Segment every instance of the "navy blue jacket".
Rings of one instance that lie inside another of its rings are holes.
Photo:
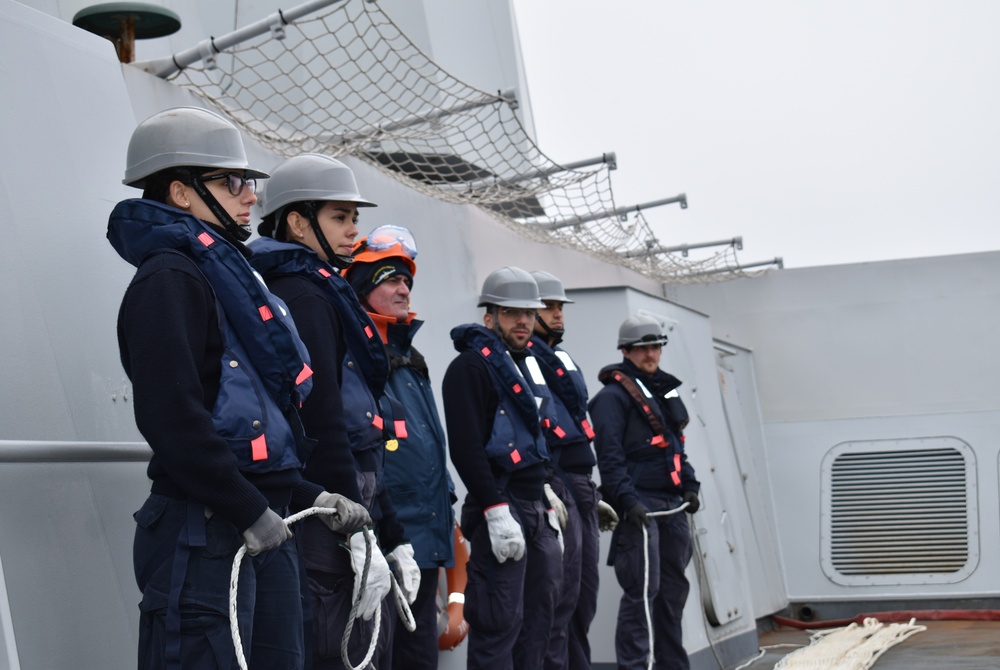
[[[250,261],[268,280],[274,291],[285,299],[313,356],[316,373],[315,388],[311,398],[302,408],[307,434],[320,442],[306,468],[306,476],[330,491],[340,493],[364,505],[356,475],[357,470],[380,472],[383,440],[379,433],[378,444],[351,441],[353,427],[362,422],[370,427],[376,405],[373,395],[381,395],[388,371],[388,359],[374,326],[346,280],[330,265],[305,245],[262,238],[251,243],[250,248],[254,253]],[[389,498],[383,487],[370,511],[377,524],[382,550],[389,551],[405,539]]]
[[[319,491],[302,482],[297,450],[290,420],[297,424],[296,405],[307,395],[308,359],[293,323],[283,315],[284,305],[263,286],[245,260],[246,249],[222,230],[190,216],[187,212],[151,200],[131,199],[117,204],[109,220],[108,239],[121,256],[138,268],[122,302],[117,326],[122,363],[133,385],[136,425],[154,451],[147,471],[155,494],[200,501],[244,531],[271,505],[309,506]],[[245,384],[232,384],[241,372],[243,382],[259,385],[253,396]],[[262,402],[270,409],[267,419],[262,416]]]
[[[591,401],[589,407],[596,434],[594,441],[603,488],[622,513],[640,501],[642,491],[670,492],[678,494],[689,491],[697,493],[701,489],[693,468],[688,462],[684,447],[683,428],[687,415],[682,402],[675,392],[682,383],[675,377],[659,369],[651,377],[643,374],[626,358],[622,363],[604,367],[600,375],[605,385]],[[644,385],[651,395],[649,406],[665,430],[662,444],[656,437],[648,420],[637,404],[620,383],[605,378],[606,373],[621,372]]]
[[[498,335],[478,324],[467,324],[453,328],[451,335],[459,354],[448,367],[442,386],[451,459],[472,497],[484,508],[503,502],[502,491],[523,499],[542,499],[544,481],[549,458],[544,434],[551,405],[547,387],[525,389],[520,382],[529,383]],[[523,352],[516,355],[520,365],[524,365],[531,353]],[[536,398],[543,399],[543,407],[539,411]]]
[[[412,346],[412,339],[423,322],[413,319],[408,323],[385,323],[386,347],[393,367],[385,391],[405,409],[406,437],[399,439],[397,448],[386,451],[384,469],[387,486],[398,516],[414,549],[415,559],[421,568],[450,567],[454,566],[454,509],[454,487],[448,472],[445,433],[440,421],[426,366]],[[373,320],[381,327],[386,318],[372,313]]]

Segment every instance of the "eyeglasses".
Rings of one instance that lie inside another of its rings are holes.
[[[537,309],[526,308],[504,307],[499,307],[498,310],[501,315],[517,320],[523,317],[527,317],[527,319],[532,320],[536,319]]]
[[[202,182],[222,179],[226,180],[225,184],[230,194],[234,196],[240,195],[243,191],[244,187],[248,187],[252,193],[256,193],[256,179],[252,178],[248,179],[242,175],[234,172],[227,172],[209,176],[200,176]]]
[[[393,225],[383,225],[373,230],[367,237],[365,242],[368,249],[375,251],[381,251],[389,249],[397,244],[401,246],[403,252],[411,259],[415,259],[418,253],[416,244],[412,234],[408,229]]]

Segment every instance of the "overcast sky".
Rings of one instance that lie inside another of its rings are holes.
[[[743,236],[742,263],[783,257],[786,268],[971,252],[1000,249],[1000,1],[990,0],[706,0],[514,0],[539,146],[551,159],[565,163],[616,151],[619,167],[612,175],[616,204],[624,207],[686,192],[690,205],[686,211],[673,205],[647,210],[647,217],[664,246]]]

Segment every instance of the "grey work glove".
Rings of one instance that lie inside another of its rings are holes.
[[[282,517],[269,508],[248,528],[242,533],[249,555],[255,556],[265,551],[275,549],[288,539],[292,538],[292,534]]]
[[[544,487],[544,491],[550,506],[555,512],[558,519],[559,528],[564,530],[568,522],[568,513],[567,508],[549,484],[545,482]]]
[[[491,549],[498,562],[502,563],[511,558],[516,561],[521,559],[525,552],[525,540],[522,528],[511,514],[507,503],[502,503],[489,508],[484,511],[491,545]]]
[[[613,531],[619,522],[619,517],[611,505],[602,500],[598,500],[597,507],[599,526],[600,531]]]
[[[626,521],[633,525],[637,529],[642,531],[644,527],[648,527],[650,522],[647,508],[640,502],[636,502],[626,513],[625,517]]]
[[[700,501],[696,493],[692,491],[687,491],[682,494],[682,501],[688,503],[688,506],[686,510],[686,513],[693,514],[700,509]]]
[[[319,518],[334,532],[345,533],[349,534],[371,523],[371,519],[367,510],[361,505],[339,494],[324,491],[318,495],[313,505],[315,507],[327,508],[336,510],[337,514],[318,514]]]
[[[407,542],[399,545],[386,555],[387,562],[394,565],[399,577],[398,581],[400,588],[408,603],[412,605],[417,595],[421,578],[421,571],[414,558],[413,545]]]
[[[370,529],[366,528],[349,536],[347,545],[351,555],[351,564],[355,574],[354,587],[351,603],[357,601],[366,557],[366,540],[370,540],[371,546],[371,558],[364,592],[361,596],[359,612],[364,620],[371,620],[383,599],[391,590],[390,569],[373,533]]]

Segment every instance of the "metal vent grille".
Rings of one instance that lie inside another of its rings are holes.
[[[917,448],[913,443],[904,448],[864,451],[854,449],[841,449],[829,464],[828,533],[824,542],[830,567],[841,577],[870,578],[910,575],[959,577],[956,573],[965,572],[970,562],[969,464],[960,448]],[[878,443],[865,443],[870,448]]]

